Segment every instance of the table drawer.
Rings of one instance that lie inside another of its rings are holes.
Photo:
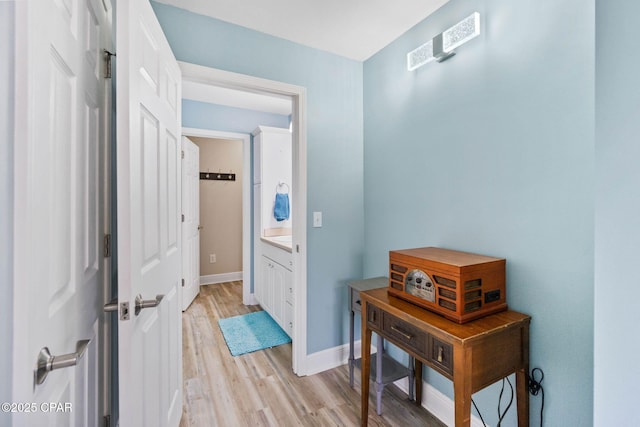
[[[383,332],[393,338],[393,340],[415,351],[420,355],[424,355],[426,352],[426,345],[428,337],[427,333],[414,326],[409,323],[398,318],[386,312],[383,312],[383,323],[382,328]]]
[[[382,311],[376,306],[371,304],[367,304],[367,324],[371,327],[377,329],[381,329],[382,317]]]
[[[429,336],[429,346],[428,359],[435,367],[440,369],[449,375],[453,375],[453,348],[451,344],[442,341],[432,336]]]

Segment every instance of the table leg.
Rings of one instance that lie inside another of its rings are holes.
[[[354,365],[355,361],[354,354],[354,311],[350,309],[350,326],[349,357],[348,361],[349,369],[349,381],[350,387],[354,387]]]
[[[378,415],[382,415],[382,394],[384,387],[382,380],[382,363],[384,351],[384,341],[381,335],[377,334],[377,344],[376,367],[376,383],[375,387],[376,393],[376,411]]]
[[[422,393],[423,379],[422,381],[423,375],[423,365],[421,361],[417,359],[414,359],[415,367],[414,382],[415,380],[415,401],[418,406],[421,406],[422,400]]]
[[[363,314],[362,323],[361,346],[361,426],[366,427],[368,423],[369,386],[370,372],[370,361],[371,331],[367,326],[367,322],[365,317]],[[366,302],[362,306],[362,313],[367,313]]]
[[[516,389],[517,409],[518,427],[529,427],[529,395],[526,375],[526,371],[524,368],[516,371]]]
[[[516,388],[518,423],[519,427],[529,427],[529,397],[527,376],[529,371],[529,325],[527,324],[521,328],[521,335],[522,363],[522,367],[516,371]]]
[[[413,356],[409,356],[408,367],[408,395],[410,401],[414,401],[415,377],[415,369],[414,358]]]
[[[457,351],[454,350],[454,379],[453,377],[454,388],[455,422],[455,427],[470,427],[472,387],[471,380],[471,356],[469,352]]]

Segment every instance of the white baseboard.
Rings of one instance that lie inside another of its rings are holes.
[[[228,273],[216,274],[204,276],[200,276],[200,284],[203,285],[223,283],[233,281],[239,281],[243,279],[243,275],[242,271],[238,272],[232,272]]]
[[[455,408],[454,401],[444,394],[426,382],[423,382],[423,389],[421,405],[432,414],[448,426],[453,426],[455,423]],[[349,345],[345,344],[340,346],[335,347],[311,354],[307,356],[307,375],[313,375],[348,363],[349,349]],[[408,379],[404,378],[394,383],[399,389],[408,394]],[[471,427],[484,427],[479,418],[472,414],[471,419]],[[354,353],[357,359],[361,353],[361,343],[359,340],[354,343]],[[372,353],[376,352],[375,348],[372,344]]]
[[[307,365],[306,375],[312,375],[341,366],[348,363],[349,351],[349,344],[345,344],[343,345],[331,348],[307,355],[306,367]],[[359,340],[354,342],[354,354],[356,358],[359,358],[361,353],[361,341]],[[375,342],[372,345],[372,353],[376,353]]]
[[[421,406],[423,407],[433,415],[448,426],[455,426],[455,408],[454,401],[431,385],[423,381],[422,398]],[[408,378],[404,378],[393,383],[399,388],[399,389],[408,394]],[[471,427],[483,427],[482,421],[473,414],[471,416]]]

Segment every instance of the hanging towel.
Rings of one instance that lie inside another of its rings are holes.
[[[274,216],[277,221],[281,221],[289,219],[290,212],[290,208],[289,199],[288,193],[276,193],[274,207]]]

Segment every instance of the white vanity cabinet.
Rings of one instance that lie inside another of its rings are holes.
[[[254,229],[254,297],[262,307],[291,337],[293,333],[293,271],[292,253],[291,218],[279,221],[274,218],[274,202],[276,193],[288,193],[290,209],[293,205],[292,194],[292,151],[291,132],[287,129],[259,126],[253,133],[253,185],[254,209],[253,213]]]
[[[292,266],[291,253],[274,247],[268,244],[262,243],[263,247],[263,254],[260,259],[260,271],[255,284],[254,295],[264,310],[268,312],[272,318],[276,321],[285,332],[291,336],[293,329],[293,293]]]

